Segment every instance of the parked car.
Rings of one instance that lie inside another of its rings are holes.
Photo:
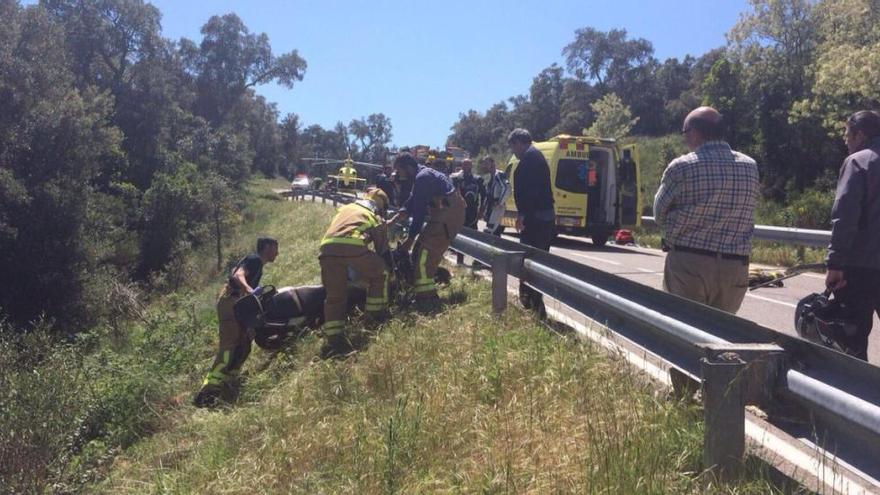
[[[296,176],[293,180],[290,185],[291,191],[295,191],[306,190],[310,189],[311,185],[308,175],[302,174]]]

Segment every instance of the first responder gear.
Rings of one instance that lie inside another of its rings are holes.
[[[413,284],[416,300],[437,300],[437,295],[434,277],[444,254],[453,240],[464,225],[466,204],[458,191],[454,191],[450,194],[442,197],[435,197],[429,210],[426,225],[419,234],[412,253],[412,260],[415,268],[413,280]]]
[[[858,324],[857,317],[849,306],[835,298],[829,289],[822,293],[813,293],[800,300],[795,311],[795,327],[799,336],[807,340],[818,343],[845,353],[852,354],[851,350],[842,342],[846,337],[855,335],[858,331]]]
[[[382,258],[376,253],[381,253],[388,249],[384,222],[379,218],[373,201],[359,201],[341,207],[331,223],[321,243],[319,259],[322,283],[326,291],[326,298],[324,306],[325,322],[322,333],[329,339],[328,344],[340,346],[342,341],[334,336],[340,335],[344,337],[344,322],[346,315],[347,290],[350,268],[366,281],[368,285],[365,307],[367,315],[376,316],[384,312],[387,306],[389,276]],[[374,243],[375,252],[368,249],[367,244],[370,240]]]

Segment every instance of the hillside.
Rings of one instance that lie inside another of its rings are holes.
[[[117,456],[101,482],[89,489],[109,493],[171,492],[178,493],[379,493],[596,491],[614,493],[699,493],[705,488],[700,473],[701,426],[698,407],[666,401],[621,364],[585,344],[557,334],[514,307],[501,318],[491,315],[487,283],[459,271],[452,285],[441,293],[448,310],[433,318],[401,311],[372,338],[369,347],[347,362],[315,360],[320,341],[313,335],[275,354],[256,351],[245,368],[248,378],[240,404],[222,412],[195,410],[183,398],[164,410],[156,430]],[[319,204],[286,203],[274,203],[274,216],[266,227],[281,240],[281,253],[275,265],[267,266],[267,283],[294,284],[318,280],[314,257],[318,238],[333,209]],[[762,479],[719,489],[725,491],[765,493],[769,486]],[[198,330],[206,344],[210,339],[212,320]],[[206,345],[196,369],[208,364],[210,349]]]

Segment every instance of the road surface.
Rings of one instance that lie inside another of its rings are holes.
[[[588,239],[560,235],[554,242],[550,252],[598,269],[661,290],[665,253],[659,250],[632,246],[619,246],[610,244],[603,247],[594,246]],[[794,328],[794,312],[798,301],[807,294],[824,291],[824,274],[814,273],[805,273],[784,281],[784,288],[768,287],[748,292],[737,316],[753,321],[763,326],[796,336]],[[869,344],[868,358],[871,363],[880,365],[880,321],[875,314],[874,325]],[[509,240],[518,241],[518,237],[505,235]],[[752,264],[752,267],[775,268],[762,265]]]

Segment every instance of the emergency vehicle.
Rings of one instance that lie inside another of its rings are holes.
[[[620,146],[615,140],[581,136],[560,135],[544,142],[534,142],[533,146],[541,152],[548,163],[555,206],[557,234],[590,237],[595,245],[603,246],[616,229],[640,226],[641,188],[638,158],[634,145]],[[506,204],[507,209],[502,223],[504,227],[514,227],[517,216],[514,194],[510,194]],[[516,188],[514,173],[519,160],[513,155],[507,165],[509,179],[514,192]]]

